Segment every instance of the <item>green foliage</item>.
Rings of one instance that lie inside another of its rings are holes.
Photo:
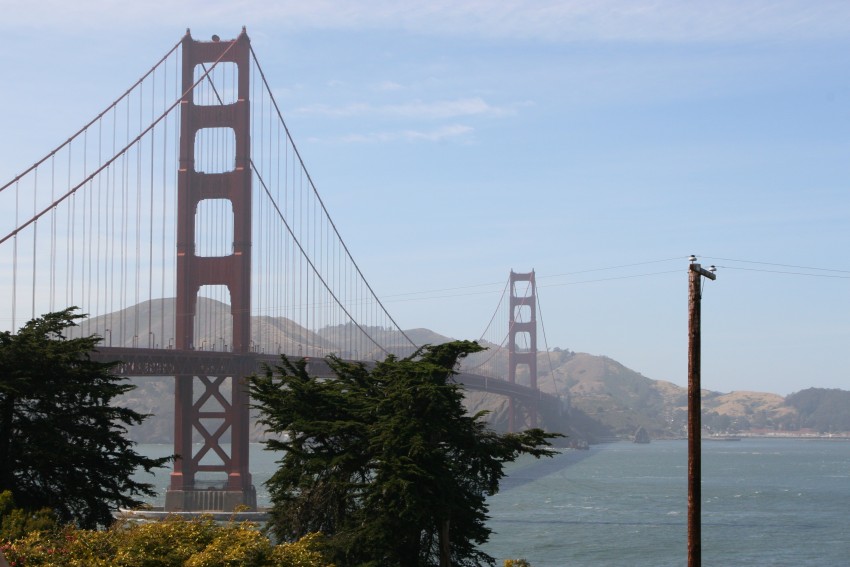
[[[330,556],[341,564],[396,565],[492,565],[494,560],[476,547],[488,539],[486,497],[497,492],[505,463],[525,453],[539,457],[551,455],[548,440],[554,436],[536,428],[522,433],[500,435],[488,429],[481,414],[470,416],[464,411],[462,389],[452,379],[458,359],[483,349],[474,342],[460,341],[422,348],[407,359],[391,357],[369,369],[361,363],[349,363],[333,356],[327,359],[335,377],[319,379],[308,375],[304,361],[293,362],[284,357],[280,366],[250,380],[252,397],[258,404],[264,425],[283,439],[267,441],[268,450],[284,451],[277,471],[267,483],[274,504],[270,526],[278,538],[287,542],[319,530],[326,534]]]
[[[283,543],[275,546],[272,555],[272,564],[276,567],[334,567],[333,563],[328,563],[322,551],[325,547],[323,535],[317,533],[310,533],[297,541],[290,543]]]
[[[83,317],[70,308],[29,321],[17,334],[0,332],[0,490],[10,490],[18,506],[31,512],[46,508],[53,510],[60,522],[74,522],[83,527],[107,525],[113,521],[111,510],[120,506],[133,507],[142,503],[136,496],[153,494],[151,485],[134,481],[131,475],[139,468],[149,471],[165,464],[169,459],[151,459],[134,452],[133,443],[125,437],[127,425],[140,423],[146,416],[129,409],[113,406],[113,400],[133,387],[111,373],[112,365],[91,361],[89,354],[101,339],[96,336],[70,338],[65,334]]]
[[[271,557],[272,545],[268,538],[256,530],[248,530],[240,528],[227,528],[224,532],[219,534],[202,550],[195,554],[185,563],[185,567],[216,567],[220,566],[237,567],[248,565],[267,565]]]
[[[15,507],[12,492],[7,490],[0,493],[0,541],[9,541],[18,539],[33,531],[52,531],[59,528],[53,511],[48,508],[32,511],[23,510]]]
[[[155,565],[165,567],[181,567],[196,554],[207,548],[216,538],[216,523],[210,518],[202,518],[191,521],[187,521],[177,517],[171,517],[161,522],[136,525],[124,533],[115,556],[115,565],[122,567],[153,567],[152,559],[156,561]]]
[[[170,517],[164,521],[145,524],[118,524],[105,531],[87,530],[68,526],[64,530],[51,532],[35,531],[13,542],[3,545],[2,550],[13,566],[77,567],[333,567],[321,554],[321,536],[313,533],[295,543],[273,546],[269,540],[253,523],[218,525],[209,518],[185,520],[177,517]]]
[[[799,427],[814,429],[822,433],[850,431],[850,392],[838,389],[811,388],[786,396],[785,403],[796,409],[799,415]]]

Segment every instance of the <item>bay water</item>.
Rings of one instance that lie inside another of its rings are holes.
[[[551,459],[524,458],[507,466],[500,492],[489,499],[491,538],[482,548],[501,564],[506,559],[524,558],[534,567],[591,566],[657,567],[686,565],[687,553],[687,440],[673,440],[639,444],[623,442],[592,446],[589,450],[566,450]],[[702,565],[707,566],[850,566],[850,441],[746,438],[739,441],[702,442]],[[263,482],[274,472],[277,456],[264,450],[262,445],[251,445],[251,467],[260,507],[270,504]],[[156,485],[159,495],[153,505],[162,505],[169,474],[165,470],[154,478],[139,476]],[[152,457],[171,453],[171,446],[139,445],[139,451]]]

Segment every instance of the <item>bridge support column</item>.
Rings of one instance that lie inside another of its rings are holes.
[[[176,324],[175,348],[184,351],[195,349],[195,313],[200,287],[206,285],[226,286],[230,294],[233,328],[230,344],[235,355],[247,353],[250,345],[251,201],[249,69],[250,63],[250,41],[244,29],[236,40],[203,42],[193,40],[188,31],[183,40],[182,73],[183,97],[181,103],[180,161],[178,174]],[[175,414],[175,451],[180,457],[175,463],[166,500],[166,511],[218,510],[229,511],[241,505],[256,509],[256,497],[249,470],[248,451],[249,405],[243,379],[253,370],[245,368],[243,372],[228,376],[186,375],[176,376]],[[196,256],[195,228],[198,204],[205,199],[225,199],[230,201],[233,213],[233,242],[231,254],[222,256]],[[201,129],[232,129],[235,141],[235,155],[232,170],[220,172],[196,171],[196,139]],[[213,64],[234,64],[237,76],[235,102],[208,105],[197,103],[193,88],[197,80],[213,82],[209,79],[200,79]],[[204,486],[196,477],[198,472],[218,474],[220,478]],[[229,377],[230,396],[221,391]],[[229,430],[230,447],[223,446],[223,440]],[[195,442],[201,447],[195,452]],[[204,388],[195,392],[196,385]]]
[[[536,308],[537,304],[535,272],[525,273],[516,273],[511,270],[509,283],[510,289],[510,308],[508,342],[508,378],[511,383],[516,383],[518,366],[527,366],[530,387],[537,390],[537,371]],[[509,431],[515,432],[520,425],[517,418],[518,410],[513,399],[509,397]],[[537,428],[537,404],[531,404],[528,408],[528,420],[523,417],[522,424]]]

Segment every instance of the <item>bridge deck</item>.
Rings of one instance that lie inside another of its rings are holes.
[[[114,372],[123,376],[176,376],[180,375],[237,376],[246,376],[262,371],[264,364],[274,366],[280,361],[279,355],[256,353],[239,354],[226,352],[191,350],[127,348],[123,347],[101,347],[92,354],[92,359],[101,362],[120,361]],[[523,385],[475,374],[460,372],[455,379],[469,390],[486,392],[509,397],[522,402],[533,403],[558,402],[557,397]],[[331,376],[331,370],[324,358],[308,358],[308,373],[318,376]]]

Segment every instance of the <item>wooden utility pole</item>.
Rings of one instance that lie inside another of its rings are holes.
[[[689,267],[689,342],[688,371],[688,537],[687,547],[688,551],[687,567],[697,567],[701,566],[701,387],[700,383],[701,307],[701,275],[715,281],[716,277],[713,271],[705,270],[691,256],[692,262]]]

